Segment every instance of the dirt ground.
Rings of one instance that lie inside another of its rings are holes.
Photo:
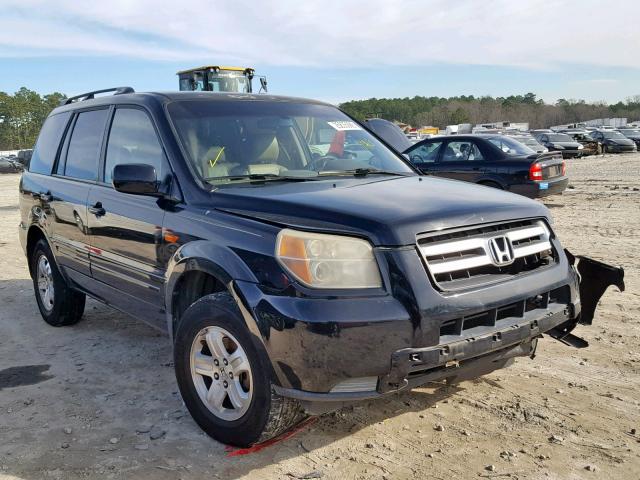
[[[455,387],[418,389],[379,401],[360,404],[320,418],[290,438],[255,453],[235,455],[200,431],[182,404],[173,374],[168,338],[144,324],[90,300],[83,320],[77,326],[57,329],[47,326],[39,317],[25,261],[18,242],[17,175],[0,175],[0,479],[137,478],[141,479],[240,478],[263,479],[319,478],[330,479],[408,478],[635,479],[640,477],[640,154],[569,160],[570,189],[563,195],[546,199],[555,219],[555,229],[568,249],[626,267],[626,293],[610,289],[603,298],[593,327],[579,327],[575,333],[590,341],[589,349],[575,350],[546,337],[539,343],[536,359],[518,359],[513,367]]]

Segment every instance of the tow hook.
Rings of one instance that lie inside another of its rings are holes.
[[[579,275],[580,313],[573,319],[547,332],[550,336],[570,346],[578,348],[584,348],[588,346],[588,342],[570,333],[578,323],[588,326],[592,324],[598,302],[609,286],[616,286],[621,292],[625,290],[624,277],[624,271],[623,267],[612,266],[584,256],[575,256],[565,249],[569,262]]]

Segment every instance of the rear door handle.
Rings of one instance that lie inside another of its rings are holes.
[[[95,205],[88,208],[88,211],[96,216],[102,216],[106,214],[106,211],[102,206],[101,202],[97,202]]]

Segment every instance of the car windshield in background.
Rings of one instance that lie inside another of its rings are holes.
[[[514,139],[507,137],[491,137],[487,139],[499,148],[504,152],[510,155],[528,155],[537,154],[534,150]]]
[[[575,141],[568,135],[562,134],[550,134],[549,133],[548,138],[550,142],[571,142]]]
[[[629,135],[636,136],[640,135],[640,130],[636,129],[620,129],[619,132],[620,132],[624,135]]]
[[[619,132],[615,131],[603,131],[603,137],[609,139],[625,139],[626,137]]]
[[[381,173],[411,175],[413,170],[365,129],[334,107],[309,103],[253,101],[243,102],[197,101],[177,101],[168,105],[168,112],[193,168],[203,180],[216,185],[234,182],[251,181],[257,178],[265,180],[291,179],[302,180],[331,175],[356,175]]]
[[[540,145],[534,138],[530,137],[515,137],[516,140],[521,143],[527,146],[534,147],[540,147]]]
[[[628,138],[619,132],[602,132],[602,136],[605,138]]]

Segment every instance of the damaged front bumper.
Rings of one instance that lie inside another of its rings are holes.
[[[544,333],[568,345],[582,347],[589,345],[571,333],[577,324],[592,325],[597,303],[610,285],[616,286],[620,291],[624,290],[624,270],[586,257],[577,257],[565,250],[571,268],[577,273],[579,280],[579,297],[567,302],[550,302],[550,294],[542,298],[542,303],[530,311],[523,307],[523,314],[518,319],[507,319],[488,332],[429,347],[400,349],[391,354],[389,372],[373,379],[375,387],[367,391],[311,392],[274,386],[276,393],[302,401],[308,411],[318,413],[335,407],[336,402],[348,402],[375,398],[405,389],[444,380],[448,383],[455,383],[477,377],[509,365],[518,356],[533,356],[539,339]]]
[[[548,332],[550,336],[568,345],[580,348],[588,347],[587,342],[571,333],[578,324],[589,325],[593,323],[596,308],[599,301],[609,286],[616,286],[621,292],[625,290],[624,277],[624,268],[617,266],[612,266],[584,256],[576,256],[564,249],[569,262],[579,275],[579,290],[581,305],[578,315]]]

